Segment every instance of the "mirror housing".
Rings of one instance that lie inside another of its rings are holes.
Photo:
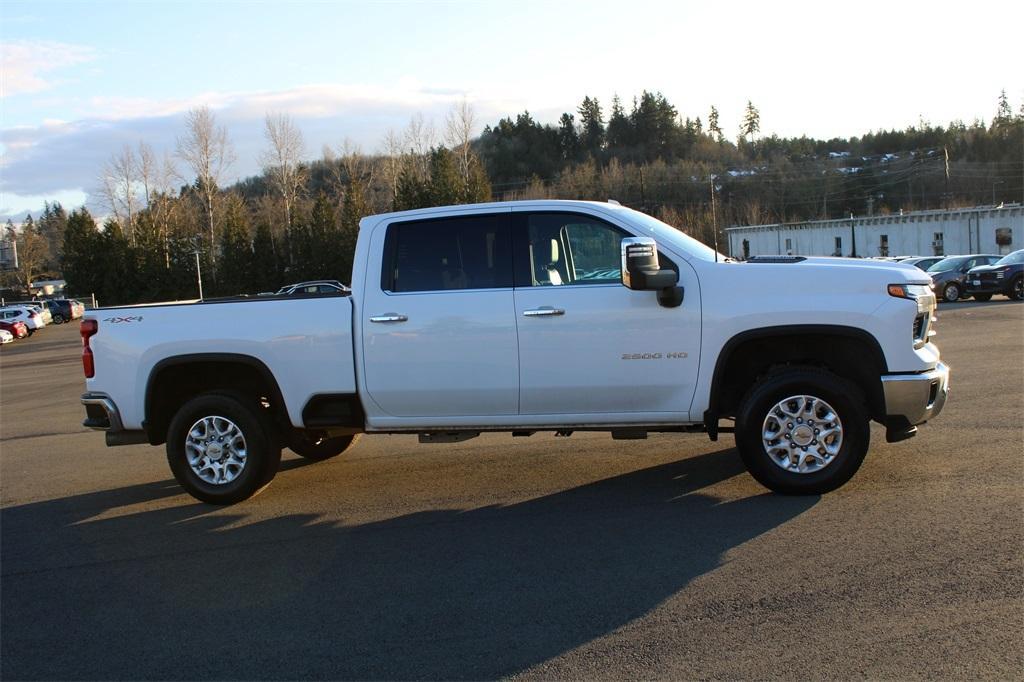
[[[659,303],[666,307],[678,307],[683,299],[683,289],[677,286],[679,274],[673,270],[660,268],[656,243],[654,239],[645,237],[629,237],[621,240],[621,269],[623,285],[633,290],[657,291]]]

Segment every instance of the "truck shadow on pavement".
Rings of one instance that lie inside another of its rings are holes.
[[[131,512],[129,508],[181,494],[173,480],[6,508],[2,513],[3,585],[2,678],[204,679],[339,678],[380,679],[488,679],[515,674],[608,634],[651,611],[700,576],[718,567],[728,551],[789,521],[813,506],[818,499],[761,495],[725,502],[699,491],[742,472],[737,453],[729,449],[637,471],[508,506],[430,511],[359,525],[324,522],[314,515],[292,515],[252,522],[245,515],[197,504]]]

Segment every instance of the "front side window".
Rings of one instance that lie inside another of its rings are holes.
[[[623,231],[599,220],[582,215],[553,213],[549,214],[529,214],[526,219],[526,231],[528,244],[531,286],[549,286],[621,283],[621,240],[629,235]]]
[[[447,218],[395,223],[389,226],[385,242],[382,288],[395,293],[498,288],[512,287],[511,231],[507,214]]]

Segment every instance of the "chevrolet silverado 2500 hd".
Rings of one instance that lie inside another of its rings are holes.
[[[857,471],[869,447],[869,421],[882,423],[890,442],[911,437],[918,425],[940,414],[947,396],[949,373],[932,341],[935,301],[926,273],[895,263],[826,258],[768,257],[735,263],[651,216],[612,203],[531,201],[434,208],[366,217],[360,224],[350,293],[216,300],[92,310],[82,324],[86,426],[106,431],[106,444],[163,443],[175,478],[193,496],[212,503],[236,503],[263,488],[277,472],[282,446],[317,461],[342,453],[359,433],[411,433],[424,442],[455,442],[492,430],[527,436],[537,431],[607,430],[615,438],[644,438],[648,432],[734,432],[739,454],[753,477],[775,492],[817,494],[839,487]]]

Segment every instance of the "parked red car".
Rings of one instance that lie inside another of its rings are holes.
[[[19,339],[29,336],[29,331],[24,322],[18,321],[10,321],[0,320],[0,328],[9,332],[13,335],[15,339]]]

